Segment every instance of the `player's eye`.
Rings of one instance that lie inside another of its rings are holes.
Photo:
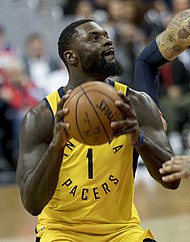
[[[105,38],[109,39],[108,33],[107,35],[106,33]]]
[[[98,35],[94,35],[90,37],[90,41],[98,40],[99,38],[99,36]]]

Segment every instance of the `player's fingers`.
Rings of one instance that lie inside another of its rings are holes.
[[[69,110],[67,109],[69,108],[64,108],[58,111],[57,112],[55,116],[55,121],[57,122],[64,121],[64,119],[63,119],[65,114],[67,114]]]
[[[57,109],[58,111],[62,109],[64,104],[66,100],[69,96],[69,90],[61,99],[58,103],[57,105]]]
[[[162,180],[165,182],[170,182],[181,179],[182,177],[183,179],[183,174],[180,172],[176,172],[178,173],[175,173],[165,176],[162,177]]]
[[[134,129],[125,130],[121,130],[123,129],[119,130],[113,131],[113,138],[115,138],[121,135],[125,135],[123,134],[127,135],[125,134],[130,134],[135,131],[132,130]]]
[[[177,162],[190,161],[190,156],[175,156],[170,159],[174,162]]]
[[[162,166],[163,168],[167,166],[170,166],[172,163],[172,161],[170,160],[167,161],[162,164]]]
[[[183,165],[184,164],[189,160],[190,163],[190,158],[188,158],[185,156],[175,156],[171,158],[171,160],[165,162],[162,166],[163,167],[174,165]]]
[[[129,97],[124,94],[123,92],[119,91],[117,92],[119,96],[120,96],[123,101],[129,105],[130,105],[130,101]]]
[[[121,112],[122,113],[125,115],[125,119],[128,119],[129,121],[129,117],[131,119],[136,119],[136,115],[133,109],[130,105],[125,102],[123,102],[118,100],[114,102],[116,103],[115,104],[117,107]]]
[[[119,102],[116,101],[116,104],[119,108],[119,106],[124,107],[132,108],[131,107],[130,100],[128,96],[126,96],[123,92],[119,91],[117,92],[119,96],[120,96],[123,101],[122,103],[121,101]]]
[[[177,172],[181,170],[182,170],[182,169],[181,165],[173,164],[171,165],[165,166],[160,168],[159,171],[161,174],[165,174],[173,172]]]
[[[117,136],[123,134],[129,134],[135,132],[139,129],[138,123],[136,121],[132,121],[127,119],[128,120],[122,120],[111,122],[111,127],[113,128],[114,136],[117,135]]]

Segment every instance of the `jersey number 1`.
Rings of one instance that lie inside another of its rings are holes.
[[[93,179],[93,160],[92,149],[88,149],[87,155],[88,161],[88,177],[89,179]]]

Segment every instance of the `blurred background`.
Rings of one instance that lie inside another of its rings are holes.
[[[0,241],[32,241],[35,219],[24,211],[19,198],[15,175],[19,144],[19,132],[22,119],[28,109],[40,102],[46,95],[60,87],[66,85],[68,81],[68,75],[64,66],[58,57],[57,46],[58,37],[63,28],[72,21],[83,18],[93,18],[107,30],[115,46],[117,58],[125,68],[124,74],[116,80],[134,88],[134,67],[135,59],[144,47],[161,32],[163,31],[173,15],[182,10],[190,8],[190,0],[74,0],[0,0],[0,189],[1,197],[0,208],[4,213],[1,222],[8,213],[7,223],[0,230]],[[187,49],[171,63],[166,64],[160,68],[160,105],[164,116],[168,124],[168,133],[171,144],[176,154],[190,154],[190,50]],[[148,205],[156,208],[150,211],[157,211],[156,218],[162,209],[161,204],[165,205],[166,201],[161,201],[158,210],[154,201],[158,199],[155,194],[151,197],[143,198],[148,193],[152,194],[152,189],[157,189],[159,194],[161,188],[149,176],[141,160],[140,159],[137,179],[137,203],[139,207]],[[181,202],[177,200],[178,208],[183,208],[182,213],[190,211],[189,206],[185,203],[187,211],[184,211],[184,204],[180,205],[188,195],[188,183],[181,190],[182,197]],[[154,218],[154,213],[142,213],[143,218]],[[10,236],[10,224],[14,222],[12,240],[5,235]],[[24,238],[17,238],[17,231],[19,236],[23,233]],[[190,217],[185,217],[190,223]],[[176,241],[169,239],[161,241]],[[143,204],[139,203],[142,197]],[[157,234],[163,234],[160,230]],[[178,241],[188,241],[179,239]]]

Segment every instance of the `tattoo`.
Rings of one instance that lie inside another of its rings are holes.
[[[178,37],[181,39],[187,39],[189,37],[190,33],[190,32],[188,32],[185,28],[181,28],[183,29],[180,29],[178,33]]]
[[[176,14],[171,20],[168,25],[166,30],[157,37],[156,41],[160,51],[165,58],[170,61],[174,59],[175,58],[187,48],[190,46],[190,9],[188,9],[183,11]]]

